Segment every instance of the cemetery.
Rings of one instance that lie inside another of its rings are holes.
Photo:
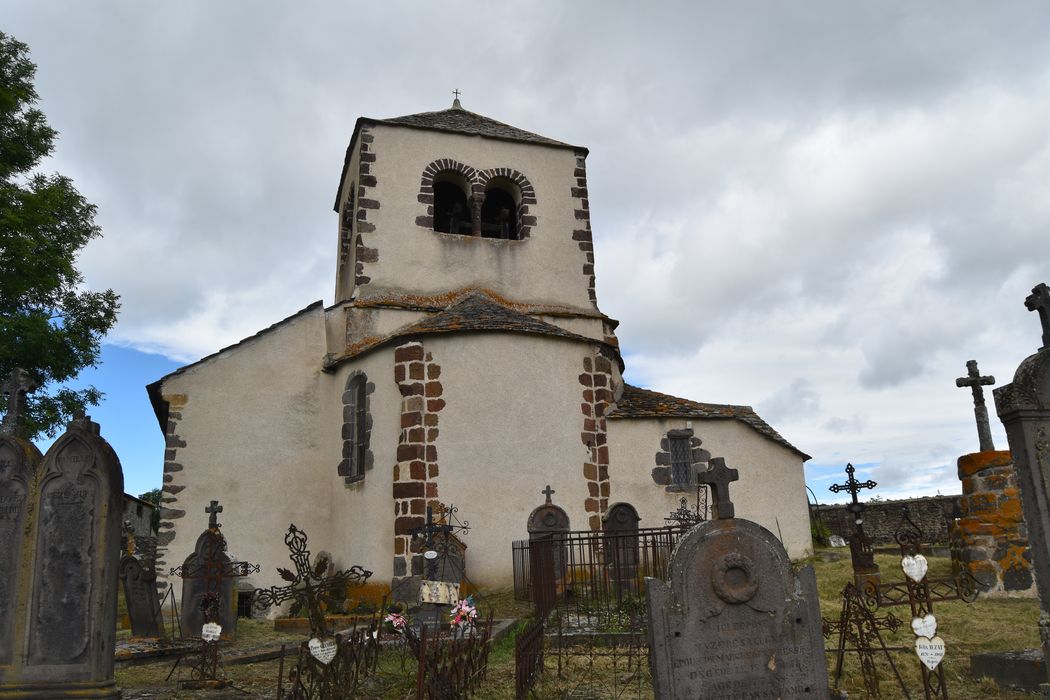
[[[463,109],[458,93],[451,109],[387,119],[357,120],[337,189],[338,251],[335,305],[313,304],[246,339],[160,377],[145,388],[164,443],[158,532],[151,531],[148,503],[124,497],[125,472],[103,426],[79,409],[43,454],[29,438],[27,400],[37,388],[27,369],[10,367],[0,389],[5,407],[0,432],[0,698],[275,698],[279,700],[559,698],[654,699],[1009,698],[1050,695],[1050,287],[1039,283],[1015,310],[1038,315],[1043,343],[994,394],[994,419],[983,391],[996,383],[971,360],[955,385],[971,394],[980,451],[957,456],[958,495],[885,502],[861,463],[848,462],[828,492],[849,502],[827,507],[807,501],[804,463],[811,459],[748,406],[699,402],[629,385],[614,321],[597,308],[585,148],[543,137]],[[1006,429],[1008,449],[995,449],[990,425],[996,417]]]

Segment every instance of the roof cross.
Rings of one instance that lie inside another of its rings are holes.
[[[12,369],[4,383],[0,387],[0,393],[6,394],[8,398],[6,414],[0,426],[0,433],[14,435],[22,437],[25,406],[25,395],[38,387],[30,376],[28,372],[23,369],[17,367]]]
[[[845,469],[848,476],[846,483],[842,484],[835,484],[829,487],[829,490],[835,493],[842,491],[846,491],[850,493],[852,498],[852,504],[846,508],[858,516],[864,507],[858,500],[857,495],[860,490],[865,489],[872,489],[878,484],[870,479],[864,482],[857,481],[854,475],[856,470],[851,463],[848,463]]]
[[[1042,337],[1043,343],[1043,348],[1050,348],[1050,289],[1045,283],[1041,283],[1032,289],[1032,294],[1027,297],[1025,301],[1026,308],[1031,311],[1038,311],[1042,326],[1043,333]]]
[[[217,520],[218,513],[223,512],[223,507],[215,500],[211,500],[210,505],[205,508],[205,512],[209,514],[209,529],[218,529],[220,526]]]
[[[723,458],[712,458],[709,463],[709,469],[698,473],[698,481],[709,486],[712,492],[713,508],[712,508],[714,519],[730,519],[735,517],[735,508],[729,496],[729,483],[739,480],[739,473],[737,469],[727,468]]]
[[[458,98],[461,93],[458,89],[454,89],[453,92],[456,99],[458,99]]]
[[[980,451],[991,451],[995,449],[991,434],[988,413],[985,403],[982,386],[994,384],[995,380],[993,376],[980,376],[976,360],[969,360],[966,364],[968,372],[968,376],[955,379],[957,387],[971,387],[974,404],[974,410],[979,436]]]
[[[546,504],[552,504],[552,500],[551,495],[557,492],[548,484],[547,484],[545,489],[541,491],[546,497]]]

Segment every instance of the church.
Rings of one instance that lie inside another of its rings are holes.
[[[468,579],[482,587],[510,587],[512,578],[511,542],[528,537],[526,522],[549,486],[574,530],[598,530],[611,505],[629,502],[640,516],[639,527],[662,527],[683,496],[694,498],[697,472],[718,456],[741,475],[731,489],[737,516],[754,520],[778,535],[795,559],[812,551],[802,463],[808,458],[747,406],[703,403],[627,385],[614,321],[597,304],[585,148],[541,136],[463,109],[458,98],[450,109],[387,119],[358,118],[346,152],[334,205],[338,216],[334,303],[326,308],[319,300],[256,334],[159,379],[146,387],[166,442],[158,564],[161,576],[191,553],[212,499],[223,505],[222,525],[233,555],[262,566],[246,583],[261,587],[279,583],[276,566],[289,566],[283,536],[291,522],[308,533],[311,551],[326,550],[341,569],[357,564],[375,572],[371,581],[396,586],[418,579],[423,563],[410,531],[423,523],[427,507],[455,507],[472,528],[464,538]]]

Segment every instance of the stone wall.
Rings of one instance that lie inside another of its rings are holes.
[[[949,519],[946,515],[957,517],[962,514],[960,506],[961,495],[949,495],[909,499],[876,501],[868,501],[863,515],[865,532],[876,546],[895,546],[894,533],[902,521],[902,509],[907,508],[910,518],[923,531],[925,543],[947,544],[949,540]],[[815,509],[831,532],[848,540],[853,528],[852,516],[846,509],[846,504],[821,505]]]
[[[1027,531],[1023,517],[1020,496],[1010,451],[986,451],[961,456],[958,461],[958,473],[963,489],[962,505],[963,516],[958,520],[953,545],[953,555],[964,569],[987,587],[986,595],[1035,595],[1034,580]]]

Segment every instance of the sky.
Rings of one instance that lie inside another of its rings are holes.
[[[102,366],[81,377],[108,394],[93,414],[122,458],[129,493],[160,486],[163,443],[143,385],[318,301],[333,302],[337,222],[331,203],[356,117],[382,118],[448,108],[456,88],[465,108],[558,140],[586,146],[599,307],[615,319],[631,383],[700,401],[749,405],[811,458],[806,478],[819,502],[842,501],[827,490],[850,461],[883,498],[959,493],[955,459],[978,448],[970,391],[954,386],[971,358],[1001,386],[1041,343],[1038,318],[1023,307],[1024,297],[1050,274],[1050,6],[1042,2],[731,2],[639,3],[534,1],[526,6],[476,2],[169,2],[5,0],[1,30],[30,45],[41,108],[60,135],[55,153],[41,168],[66,174],[97,209],[104,236],[83,250],[79,263],[90,289],[112,288],[122,296],[120,320],[105,342]],[[996,447],[1007,447],[988,394]]]

